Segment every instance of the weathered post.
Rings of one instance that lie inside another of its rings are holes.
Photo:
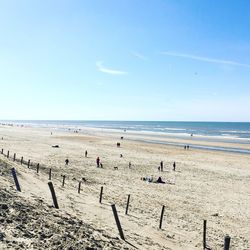
[[[37,175],[39,172],[40,164],[38,162],[37,167]]]
[[[81,180],[79,183],[78,190],[79,195],[80,194],[81,188]]]
[[[21,166],[23,163],[23,155],[21,158]]]
[[[129,193],[127,201],[126,210],[125,214],[127,215],[128,213],[129,203],[130,199],[130,195]]]
[[[113,205],[111,205],[114,216],[116,223],[121,239],[125,240],[125,239],[121,225],[119,219],[115,205],[114,203]]]
[[[49,174],[49,180],[51,180],[51,175],[52,177],[51,173],[52,175],[52,169],[50,167]]]
[[[103,191],[103,185],[101,188],[100,194],[99,203],[102,203],[102,199]]]
[[[13,176],[17,191],[21,192],[21,190],[18,179],[16,173],[15,168],[13,168],[11,169],[12,175]]]
[[[55,208],[58,209],[59,209],[59,206],[58,205],[56,196],[55,191],[53,185],[53,183],[52,182],[48,182],[48,183],[51,193],[54,205]]]
[[[203,222],[203,249],[206,249],[206,226],[207,228],[206,224],[207,226],[207,222],[205,219]]]
[[[16,153],[14,153],[13,160],[14,162],[16,159]]]
[[[7,158],[9,158],[9,149],[7,152]]]
[[[230,246],[230,236],[228,235],[226,235],[224,239],[224,250],[229,250]]]
[[[63,175],[62,177],[63,177],[62,183],[62,187],[64,187],[65,181],[65,177],[67,176]]]
[[[30,158],[28,161],[28,169],[30,166]]]
[[[163,204],[162,208],[160,220],[159,228],[161,229],[162,227],[162,222],[164,214],[165,207]]]

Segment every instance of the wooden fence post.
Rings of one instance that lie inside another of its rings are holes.
[[[38,162],[37,167],[37,175],[39,172],[40,164]]]
[[[48,182],[48,183],[51,193],[54,205],[55,208],[58,209],[59,209],[59,206],[58,205],[56,196],[55,191],[53,185],[53,183],[52,182]]]
[[[23,155],[21,158],[21,166],[23,163]]]
[[[230,246],[230,236],[226,235],[224,239],[224,250],[229,250]]]
[[[129,204],[130,198],[130,193],[128,196],[126,208],[125,214],[127,215],[128,213]]]
[[[162,227],[162,222],[165,208],[164,204],[162,207],[162,208],[160,220],[159,228],[161,229]]]
[[[11,169],[12,175],[13,176],[17,191],[21,192],[21,190],[18,179],[16,173],[15,168],[13,168]]]
[[[115,219],[116,223],[121,239],[125,240],[125,239],[121,225],[119,219],[115,205],[114,203],[112,206],[111,204],[112,209]]]
[[[103,186],[101,186],[100,196],[99,201],[99,203],[102,203],[102,199],[103,191]]]
[[[50,167],[49,174],[49,180],[51,180],[52,173],[52,169]]]
[[[206,234],[207,222],[205,219],[203,222],[203,249],[206,249]]]
[[[79,183],[78,190],[79,195],[80,194],[81,186],[81,180]]]
[[[13,160],[14,162],[16,159],[16,153],[14,153]]]

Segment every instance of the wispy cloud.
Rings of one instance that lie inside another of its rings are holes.
[[[96,61],[97,70],[101,72],[113,75],[123,75],[127,74],[127,72],[119,70],[108,68],[103,66],[103,62],[99,61],[97,63]]]
[[[181,53],[171,52],[161,52],[161,54],[169,56],[180,57],[180,58],[184,58],[201,61],[218,64],[223,64],[237,66],[250,68],[250,64],[246,64],[233,61],[230,60],[218,59],[206,57],[194,55]]]
[[[146,61],[149,59],[147,57],[137,52],[133,52],[135,51],[131,52],[132,55],[142,60]]]

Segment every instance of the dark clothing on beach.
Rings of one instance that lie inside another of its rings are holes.
[[[163,161],[161,161],[160,164],[160,170],[163,171]]]
[[[100,158],[98,156],[96,160],[97,167],[101,166],[100,165]]]

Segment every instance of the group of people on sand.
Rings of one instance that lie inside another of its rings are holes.
[[[185,145],[184,148],[184,150],[189,150],[189,145]]]
[[[161,161],[160,164],[159,168],[158,166],[158,171],[163,172],[163,161]],[[176,169],[176,164],[174,161],[173,166],[173,171],[177,170]]]
[[[142,177],[141,180],[150,182],[155,183],[160,183],[164,184],[167,182],[164,182],[160,176],[159,176],[157,180],[154,181],[153,178],[153,176],[148,176],[150,177]]]

